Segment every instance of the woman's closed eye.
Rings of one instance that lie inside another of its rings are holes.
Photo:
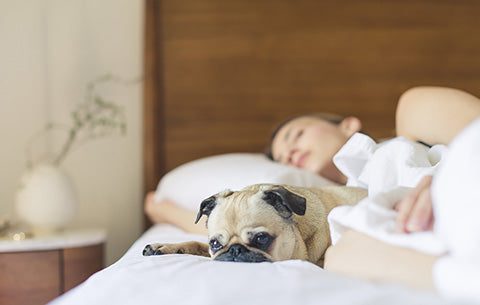
[[[282,158],[281,156],[280,161],[282,163],[290,164],[292,161],[292,156],[294,152],[295,151],[296,151],[295,145],[300,138],[303,134],[304,133],[304,129],[300,129],[298,130],[297,130],[288,142],[290,142],[290,143],[286,145],[289,147],[288,151],[286,152],[285,157]]]
[[[299,129],[301,130],[297,131],[296,136],[295,134],[294,140],[296,141],[303,135],[304,131],[303,129]]]
[[[304,129],[299,129],[294,135],[292,141],[290,145],[291,147],[288,151],[286,157],[286,159],[284,163],[289,164],[293,164],[293,155],[299,150],[296,148],[296,144],[301,137],[304,133]]]
[[[299,139],[301,138],[304,133],[304,130],[305,129],[301,128],[293,132],[288,132],[285,140],[284,141],[285,148],[286,150],[277,158],[273,158],[278,162],[284,164],[290,164],[292,155],[293,154],[294,146],[298,140]]]

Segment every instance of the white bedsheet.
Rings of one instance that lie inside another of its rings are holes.
[[[175,228],[164,225],[158,225],[151,228],[140,237],[120,260],[107,268],[95,274],[82,284],[49,303],[50,305],[101,304],[194,304],[198,305],[253,304],[330,304],[372,305],[377,304],[414,304],[429,305],[453,304],[451,300],[441,299],[438,295],[412,290],[395,285],[374,283],[346,278],[326,271],[308,262],[297,260],[269,263],[236,263],[212,261],[208,258],[189,255],[167,255],[146,257],[142,256],[143,247],[148,243],[161,242],[175,242],[192,240],[205,241],[205,237],[185,233]]]

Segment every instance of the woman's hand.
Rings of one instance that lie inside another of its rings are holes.
[[[166,200],[158,202],[154,200],[155,191],[151,191],[145,196],[144,210],[149,219],[155,224],[160,223],[169,223],[169,211],[173,205],[173,203]]]
[[[425,176],[415,188],[403,199],[396,204],[394,208],[398,211],[398,214],[396,222],[396,231],[402,233],[410,233],[428,230],[432,230],[434,221],[434,218],[431,199],[431,190],[432,176]]]
[[[206,228],[205,221],[201,220],[199,224],[195,224],[196,215],[197,214],[180,206],[169,200],[155,201],[154,196],[155,192],[152,191],[147,194],[145,198],[144,209],[146,214],[154,224],[165,223],[175,226],[187,232],[197,234],[208,235],[208,232]]]

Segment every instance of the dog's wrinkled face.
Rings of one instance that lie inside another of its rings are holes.
[[[203,215],[209,216],[207,223],[209,234],[209,252],[214,259],[223,261],[256,262],[285,260],[291,258],[295,249],[298,232],[293,214],[304,215],[306,208],[306,200],[302,197],[295,194],[278,185],[265,184],[248,187],[236,193],[228,190],[215,195],[203,201],[196,221]]]

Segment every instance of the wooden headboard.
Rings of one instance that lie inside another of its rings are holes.
[[[410,87],[420,85],[439,85],[457,87],[480,96],[480,18],[480,1],[453,0],[447,1],[347,0],[146,0],[144,120],[144,151],[145,191],[154,189],[163,173],[185,162],[208,155],[231,152],[261,152],[265,147],[274,125],[295,114],[310,112],[333,112],[345,115],[355,115],[363,121],[365,129],[374,137],[393,136],[395,106],[401,93]]]

